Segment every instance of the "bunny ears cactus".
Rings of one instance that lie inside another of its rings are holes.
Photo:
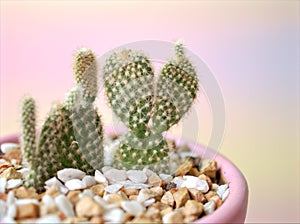
[[[178,122],[189,109],[196,97],[199,88],[195,69],[191,63],[185,55],[182,43],[177,42],[175,45],[175,56],[164,65],[159,76],[155,77],[153,68],[150,61],[142,52],[125,49],[117,52],[113,52],[107,59],[103,70],[104,82],[108,101],[113,110],[120,119],[130,130],[124,137],[116,153],[115,167],[125,169],[139,169],[147,166],[156,171],[168,172],[168,155],[169,149],[166,142],[163,138],[162,133]]]
[[[120,51],[115,51],[107,58],[103,68],[103,77],[107,97],[112,109],[124,124],[129,128],[129,132],[124,135],[114,156],[113,166],[120,169],[141,169],[147,167],[157,172],[169,172],[169,146],[162,134],[178,122],[190,108],[196,97],[199,87],[196,72],[192,64],[186,56],[182,43],[175,43],[175,55],[162,68],[159,75],[155,75],[153,66],[145,54],[139,51],[125,49]],[[21,138],[23,155],[26,161],[30,164],[31,172],[27,180],[27,185],[35,187],[39,192],[43,191],[44,182],[51,177],[59,170],[65,168],[78,168],[90,174],[96,169],[100,169],[104,166],[103,130],[101,118],[94,104],[98,90],[96,57],[90,49],[82,48],[74,56],[73,71],[76,84],[67,94],[64,101],[54,106],[45,121],[38,138],[36,138],[36,126],[35,103],[34,99],[30,97],[24,99],[22,107],[22,134]]]
[[[81,48],[76,54],[74,60],[74,74],[76,82],[76,86],[71,89],[63,103],[55,105],[51,111],[43,126],[37,143],[36,144],[35,115],[35,104],[34,99],[30,97],[26,97],[23,102],[22,113],[22,134],[21,138],[23,154],[25,159],[30,164],[31,172],[27,181],[27,186],[33,186],[40,192],[43,190],[44,182],[55,174],[59,170],[63,168],[79,168],[87,173],[91,174],[96,169],[100,169],[103,165],[103,129],[100,116],[94,108],[93,103],[96,97],[98,89],[97,84],[97,69],[96,58],[93,52],[85,48]]]

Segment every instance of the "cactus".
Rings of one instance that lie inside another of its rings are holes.
[[[27,99],[23,103],[23,134],[24,156],[30,164],[31,168],[31,172],[27,181],[27,186],[34,186],[41,193],[45,181],[54,175],[59,170],[63,168],[79,168],[88,174],[92,174],[95,169],[100,169],[103,165],[104,158],[103,151],[103,131],[101,119],[93,104],[97,93],[97,75],[96,58],[90,50],[85,49],[79,51],[75,57],[74,66],[75,79],[77,84],[68,94],[63,104],[58,104],[53,108],[44,123],[40,134],[37,148],[30,151],[33,147],[27,147],[31,143],[27,140],[33,134],[29,135],[31,129],[27,130],[28,126],[25,121],[30,119],[32,109],[27,109]]]
[[[78,89],[78,88],[79,87],[75,86],[71,88],[69,92],[68,91],[65,97],[65,101],[63,103],[66,108],[66,109],[71,110],[72,110],[75,104],[76,97]]]
[[[94,54],[90,49],[86,48],[81,48],[80,50],[76,52],[74,61],[73,66],[73,72],[76,83],[82,87],[84,100],[88,102],[94,102],[95,99],[98,91],[97,72],[97,68],[96,57]]]
[[[92,104],[88,104],[87,106],[80,105],[73,108],[73,119],[72,117],[74,134],[77,140],[79,149],[80,149],[80,153],[84,155],[86,160],[91,166],[93,169],[101,169],[104,164],[104,154],[102,142],[103,142],[103,128],[101,118],[98,112],[94,109]],[[83,165],[84,170],[88,169],[88,167],[85,168],[86,165]]]
[[[182,43],[177,42],[175,45],[175,57],[165,64],[162,69],[157,84],[157,96],[155,106],[156,104],[155,112],[153,116],[153,128],[158,129],[157,131],[166,131],[172,126],[177,123],[190,108],[197,94],[199,88],[195,70],[190,61],[185,57],[184,53],[184,49]]]
[[[123,51],[113,53],[108,59],[105,64],[103,73],[107,96],[110,104],[113,110],[125,124],[128,127],[139,137],[144,137],[147,132],[147,124],[150,118],[154,97],[154,72],[148,58],[143,54],[141,52],[129,50],[121,50]]]
[[[22,152],[26,158],[27,162],[32,162],[36,147],[36,113],[35,102],[33,98],[29,96],[28,96],[24,98],[22,108],[22,131],[23,135],[21,137],[22,148]]]
[[[162,133],[178,122],[189,109],[195,99],[198,89],[198,83],[195,70],[190,62],[185,56],[183,45],[180,43],[175,43],[175,57],[165,64],[161,72],[155,83],[154,71],[149,59],[142,53],[138,51],[128,50],[124,50],[117,52],[113,52],[107,59],[104,68],[103,74],[107,98],[113,110],[120,119],[131,130],[123,138],[115,155],[114,166],[118,168],[129,169],[141,168],[147,166],[158,172],[168,172],[168,154],[169,150],[167,144],[163,138]]]
[[[157,135],[151,132],[148,125],[154,105],[154,72],[151,64],[149,60],[142,52],[124,49],[119,52],[114,52],[106,61],[103,74],[108,100],[113,110],[124,124],[130,129],[130,133],[125,136],[115,156],[116,158],[114,165],[116,168],[127,169],[137,169],[142,167],[146,164],[156,166],[159,159],[167,157],[167,151],[163,145],[161,134]],[[144,144],[148,142],[151,136],[153,139],[153,145]]]
[[[142,139],[138,138],[131,132],[128,132],[124,137],[120,144],[119,148],[115,156],[116,159],[114,165],[116,168],[123,169],[142,169],[146,166],[151,169],[158,172],[168,172],[168,155],[169,149],[167,144],[160,133],[156,135],[152,135]]]

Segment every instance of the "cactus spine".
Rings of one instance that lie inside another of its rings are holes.
[[[85,48],[78,51],[74,60],[74,74],[77,85],[69,92],[63,104],[57,104],[51,111],[42,128],[37,149],[32,151],[36,152],[30,157],[29,147],[24,147],[24,155],[31,165],[31,173],[27,181],[29,186],[34,186],[40,193],[43,189],[43,185],[46,180],[54,175],[59,170],[63,168],[79,168],[89,174],[102,167],[104,159],[103,150],[103,131],[101,119],[93,104],[97,94],[97,71],[96,58],[91,50]],[[28,108],[26,99],[23,103],[23,120],[28,120],[31,113]],[[24,146],[31,144],[27,140],[29,137],[27,127],[23,121],[23,132]]]
[[[164,66],[156,82],[154,76],[154,72],[149,59],[142,53],[138,51],[128,50],[124,50],[117,52],[113,52],[107,59],[104,68],[104,82],[109,103],[114,111],[130,130],[124,137],[116,153],[115,165],[117,168],[132,169],[141,168],[147,166],[157,171],[167,172],[168,168],[168,148],[167,144],[163,138],[162,133],[178,122],[189,109],[195,98],[198,90],[198,84],[195,70],[189,60],[185,57],[183,45],[180,43],[175,43],[175,57]]]

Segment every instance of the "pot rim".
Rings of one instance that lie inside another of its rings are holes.
[[[220,169],[222,174],[229,186],[230,192],[227,198],[223,204],[216,210],[211,214],[203,217],[195,221],[195,223],[233,223],[231,222],[243,223],[245,220],[247,208],[248,200],[248,187],[247,182],[245,178],[239,169],[228,159],[224,156],[219,153],[217,153],[213,150],[193,141],[169,134],[165,135],[169,139],[174,139],[177,145],[180,140],[180,144],[187,144],[188,146],[193,148],[193,152],[200,156],[205,152],[206,158],[208,155],[211,159],[214,155],[214,159],[217,163]],[[20,133],[9,134],[11,135],[0,136],[0,144],[7,142],[19,143]],[[105,126],[104,129],[106,133],[113,134],[121,133],[124,131],[117,128],[113,128],[109,126]]]

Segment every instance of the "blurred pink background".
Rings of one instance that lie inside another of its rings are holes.
[[[250,189],[250,198],[247,222],[299,222],[299,54],[299,1],[121,1],[1,1],[1,31],[0,42],[1,46],[0,101],[0,136],[19,130],[19,113],[21,98],[28,93],[36,98],[38,109],[38,116],[41,123],[55,100],[62,100],[66,91],[73,85],[71,66],[72,56],[75,50],[82,46],[91,47],[99,56],[113,48],[126,43],[143,40],[155,40],[172,41],[182,38],[188,48],[199,56],[210,67],[222,90],[226,109],[226,129],[220,152],[231,159],[245,175]],[[209,110],[209,102],[200,99],[202,136],[199,141],[205,144],[210,135],[211,117]],[[104,117],[110,112],[103,109]],[[193,135],[186,130],[185,136]]]

